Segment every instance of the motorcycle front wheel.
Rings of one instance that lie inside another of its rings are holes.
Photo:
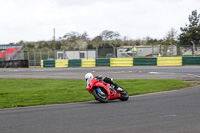
[[[98,89],[94,89],[93,92],[93,96],[94,94],[95,99],[103,103],[107,103],[108,102],[108,98],[106,93],[102,94],[99,93]]]
[[[122,97],[118,98],[122,101],[127,101],[129,98],[129,96],[125,89],[121,88],[124,90],[121,92],[120,91],[120,96]]]

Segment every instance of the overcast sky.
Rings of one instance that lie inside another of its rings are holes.
[[[104,30],[118,31],[121,36],[127,36],[132,39],[142,39],[145,37],[149,36],[153,38],[162,39],[172,27],[178,30],[182,27],[189,23],[188,17],[195,8],[200,14],[200,0],[0,0],[0,44],[15,43],[21,40],[26,41],[32,41],[51,40],[53,37],[53,29],[56,28],[56,39],[64,35],[69,32],[74,31],[81,33],[88,32],[90,39],[100,34]]]

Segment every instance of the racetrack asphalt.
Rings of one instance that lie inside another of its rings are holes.
[[[184,89],[172,91],[149,94],[138,96],[132,96],[128,101],[124,102],[117,100],[112,101],[108,103],[100,103],[96,101],[74,103],[68,104],[62,104],[38,106],[18,108],[2,109],[0,111],[0,132],[3,133],[116,133],[120,132],[127,133],[200,133],[200,127],[200,86],[197,86]]]
[[[106,67],[86,68],[43,68],[13,69],[0,69],[0,78],[32,78],[53,79],[84,79],[85,74],[89,72],[91,72],[95,75],[101,75],[111,77],[115,79],[174,79],[186,81],[200,81],[200,66],[185,66],[179,67],[181,66],[167,67],[146,66],[136,66],[132,67]]]
[[[179,90],[164,92],[149,94],[138,96],[132,96],[128,101],[124,102],[117,100],[112,101],[106,104],[103,104],[96,101],[63,104],[59,104],[27,107],[0,109],[0,133],[114,133],[118,132],[137,133],[200,133],[200,86],[196,86]],[[18,69],[0,69],[0,78],[44,78],[67,79],[83,79],[86,72],[91,72],[95,75],[102,75],[115,78],[116,79],[176,79],[187,81],[200,81],[200,66],[185,66],[183,67],[138,67],[90,68],[40,68]]]

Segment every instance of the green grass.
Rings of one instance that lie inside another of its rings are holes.
[[[85,88],[86,84],[85,80],[64,80],[58,79],[60,80],[54,79],[0,79],[0,108],[19,107],[50,104],[62,103],[77,102],[94,100],[94,97],[90,94],[88,92]],[[131,80],[115,80],[117,83],[128,91],[129,95],[135,95],[149,93],[154,92],[165,91],[183,88],[191,85],[192,83],[175,80],[165,80],[159,79],[161,80],[151,79],[133,79]]]

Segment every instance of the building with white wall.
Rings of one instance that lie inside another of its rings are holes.
[[[168,46],[168,47],[157,45],[159,46],[153,46],[153,49],[152,48],[152,46],[136,46],[136,52],[134,53],[134,57],[144,57],[152,54],[152,50],[153,50],[154,57],[156,57],[160,54],[161,56],[166,55],[170,56],[170,55],[174,54],[172,55],[177,55],[177,46],[173,45],[174,46]],[[118,47],[117,50],[117,57],[120,58],[129,57],[133,57],[133,53],[132,48],[134,46],[127,46],[123,47]]]
[[[57,59],[96,59],[96,50],[79,50],[81,51],[77,50],[73,50],[69,51],[57,51]]]

